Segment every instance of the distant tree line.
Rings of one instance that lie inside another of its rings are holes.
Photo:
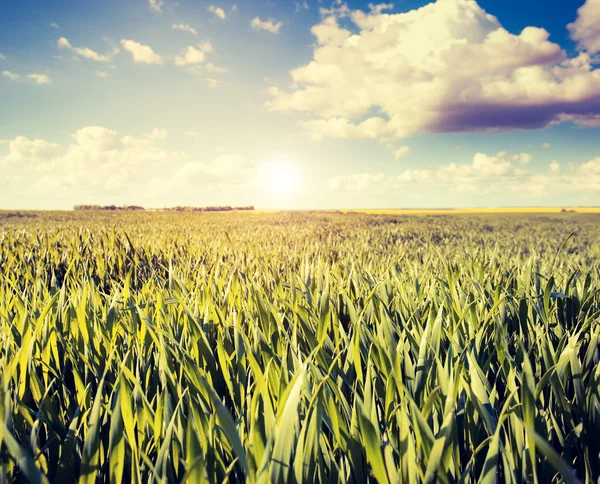
[[[255,210],[254,206],[244,206],[240,207],[222,206],[199,207],[181,206],[170,208],[164,208],[163,211],[192,212],[215,212],[238,211],[251,211]],[[95,205],[76,205],[73,210],[80,211],[93,210],[116,211],[145,211],[144,207],[138,206],[119,206],[111,205],[107,206]]]
[[[73,209],[77,211],[90,210],[97,210],[114,211],[118,210],[139,211],[145,211],[144,207],[138,206],[119,206],[111,205],[107,206],[95,205],[76,205]]]
[[[237,211],[250,211],[255,210],[254,206],[244,206],[240,207],[222,206],[198,207],[180,206],[175,207],[171,208],[164,209],[168,211],[191,212],[214,212]]]

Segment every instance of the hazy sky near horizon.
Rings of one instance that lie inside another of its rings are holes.
[[[403,0],[390,3],[331,0],[270,1],[228,0],[71,0],[59,1],[3,0],[0,4],[0,208],[69,208],[76,204],[136,204],[148,207],[253,204],[260,208],[364,208],[600,205],[600,0]]]

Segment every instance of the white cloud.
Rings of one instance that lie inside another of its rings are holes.
[[[572,165],[571,168],[574,174],[572,176],[572,183],[579,189],[600,190],[600,156],[580,165]]]
[[[199,44],[199,48],[204,52],[209,53],[207,52],[212,52],[213,48],[212,43],[209,41],[204,41]]]
[[[300,0],[302,1],[296,0],[295,3],[295,12],[297,13],[303,10],[307,10],[309,9],[309,5],[307,0]]]
[[[551,144],[546,142],[547,143],[544,143],[540,146],[544,149],[547,149],[551,147]]]
[[[144,136],[145,139],[154,140],[162,140],[167,138],[168,134],[167,130],[160,128],[154,128],[151,132],[145,135]]]
[[[93,50],[89,48],[85,47],[73,47],[67,38],[62,37],[58,39],[57,44],[59,48],[66,48],[71,50],[79,56],[96,61],[101,62],[110,62],[110,56],[100,54]],[[119,53],[117,48],[115,53]]]
[[[21,76],[17,74],[10,71],[4,70],[2,73],[3,77],[10,79],[12,81],[17,81],[21,79]]]
[[[560,164],[556,161],[550,162],[547,173],[534,173],[521,167],[522,155],[510,155],[505,152],[494,154],[476,153],[470,163],[451,163],[427,169],[408,169],[392,175],[381,172],[373,173],[368,172],[339,176],[329,179],[328,189],[333,192],[358,192],[381,193],[402,192],[416,185],[427,185],[451,192],[473,193],[481,195],[496,193],[513,192],[537,197],[541,196],[585,190],[590,191],[600,190],[600,157],[584,163],[570,163],[568,171],[562,172]]]
[[[600,0],[587,0],[583,6],[578,9],[577,19],[572,23],[567,26],[571,34],[571,38],[578,43],[578,49],[585,50],[592,54],[600,52]]]
[[[108,76],[109,75],[105,72],[98,72],[96,73],[98,77],[103,78],[107,78]]]
[[[205,67],[206,71],[216,74],[228,72],[228,69],[223,67],[214,65],[213,63],[207,63]]]
[[[38,85],[51,84],[51,82],[50,78],[46,75],[42,74],[33,73],[26,76],[27,78],[32,80],[33,81]]]
[[[393,130],[385,120],[379,117],[371,117],[359,123],[355,124],[350,120],[342,117],[331,117],[333,118],[307,121],[303,121],[298,124],[309,133],[312,139],[316,141],[326,138],[348,139],[353,138],[380,139],[388,137],[393,135]],[[280,90],[280,96],[282,95]]]
[[[483,179],[495,178],[505,176],[511,173],[514,168],[512,161],[516,161],[521,159],[520,155],[516,155],[509,157],[506,152],[501,152],[495,155],[488,155],[484,153],[476,153],[471,164],[465,165],[460,165],[452,163],[446,165],[442,165],[439,169],[439,173],[446,175],[453,179],[459,178],[464,179],[474,178]]]
[[[188,46],[183,54],[175,57],[175,64],[178,66],[185,66],[202,63],[205,60],[207,52],[211,52],[213,48],[211,42],[202,42],[198,47],[192,46]]]
[[[386,10],[390,10],[394,8],[394,4],[390,3],[384,3],[380,4],[369,4],[369,7],[372,14],[378,15],[382,13],[382,12]]]
[[[259,166],[243,155],[219,150],[212,156],[198,153],[193,156],[163,148],[164,140],[168,134],[165,130],[156,128],[144,134],[130,136],[102,126],[88,126],[76,131],[72,136],[71,142],[58,144],[51,141],[20,136],[0,144],[0,176],[5,189],[0,196],[2,203],[23,206],[29,200],[30,207],[48,200],[51,196],[53,206],[65,208],[73,204],[89,203],[107,205],[135,204],[150,207],[181,205],[254,205],[265,192],[260,185]],[[185,135],[190,137],[189,144],[208,150],[204,133],[189,130]]]
[[[410,153],[411,149],[407,146],[400,146],[402,147],[398,148],[393,151],[394,159],[397,161],[403,158]]]
[[[270,86],[264,91],[270,96],[275,97],[279,95],[281,91],[280,90],[277,86]]]
[[[6,60],[6,56],[4,55],[0,52],[0,60]]]
[[[136,178],[140,176],[153,165],[167,165],[184,160],[184,154],[162,150],[156,143],[165,138],[167,134],[165,130],[156,129],[140,138],[127,135],[122,135],[113,130],[97,126],[91,126],[80,129],[73,134],[74,143],[64,146],[45,140],[35,139],[19,136],[9,142],[9,153],[0,157],[0,166],[10,167],[13,172],[20,173],[24,193],[29,191],[60,194],[64,191],[85,195],[89,188],[101,189],[103,195],[106,190],[117,190],[136,182]]]
[[[260,31],[260,30],[269,32],[275,34],[279,34],[280,30],[282,26],[282,22],[275,22],[274,20],[270,19],[263,21],[259,17],[255,17],[251,22],[251,27],[255,30]]]
[[[59,24],[55,22],[51,22],[53,23],[48,24],[52,27],[56,29],[60,28],[59,27]]]
[[[223,21],[226,17],[225,11],[222,8],[214,6],[215,5],[210,5],[207,9],[207,10],[215,15]]]
[[[192,64],[202,63],[205,59],[205,53],[198,49],[193,46],[188,46],[184,54],[179,56],[175,56],[175,64],[178,66],[186,66]]]
[[[212,78],[208,78],[206,79],[207,87],[211,88],[215,88],[222,84],[222,81],[217,79]]]
[[[155,64],[164,64],[164,58],[155,52],[151,47],[144,45],[132,40],[122,39],[121,42],[122,47],[132,55],[134,63]]]
[[[156,13],[160,13],[162,12],[162,8],[164,5],[164,0],[148,0],[150,10]]]
[[[574,122],[580,126],[587,127],[600,127],[600,114],[588,114],[572,115],[564,115],[560,116],[560,121],[567,122]]]
[[[530,154],[526,153],[520,153],[522,154],[514,155],[512,159],[519,162],[522,165],[528,165],[534,157]]]
[[[172,29],[184,31],[188,32],[194,35],[197,35],[197,30],[187,24],[172,24]]]
[[[389,176],[382,173],[365,173],[336,177],[331,180],[329,186],[337,191],[358,191],[362,192],[371,191],[394,191],[409,183],[432,184],[430,183],[446,184],[458,191],[476,191],[481,183],[492,180],[501,180],[506,177],[522,173],[513,164],[517,156],[510,156],[504,152],[493,155],[489,155],[482,153],[475,153],[472,162],[463,164],[451,163],[439,166],[435,169],[405,170],[397,175]]]
[[[51,80],[48,76],[44,74],[32,73],[25,76],[24,77],[16,73],[10,71],[4,70],[2,72],[2,76],[12,81],[18,82],[19,81],[23,81],[27,79],[38,85],[51,84]]]
[[[13,163],[34,163],[40,161],[46,161],[56,157],[62,151],[62,147],[55,143],[40,139],[31,140],[23,136],[18,136],[14,139],[9,141],[9,154],[4,157],[0,157],[0,163],[7,165]]]
[[[341,18],[349,16],[351,11],[347,4],[342,1],[344,0],[334,0],[332,3],[330,8],[322,8],[324,7],[319,8],[319,12],[321,16],[325,17],[326,16],[337,16]]]
[[[267,103],[267,109],[277,111],[301,111],[313,114],[313,119],[302,123],[315,139],[326,137],[404,138],[418,133],[492,131],[541,128],[562,121],[593,124],[598,121],[600,112],[600,69],[595,69],[590,55],[585,53],[569,59],[559,45],[550,41],[548,31],[529,26],[516,35],[505,30],[494,16],[488,14],[473,0],[438,0],[419,9],[396,14],[352,10],[340,2],[332,9],[321,9],[326,18],[311,29],[317,40],[311,62],[291,71],[292,87]]]

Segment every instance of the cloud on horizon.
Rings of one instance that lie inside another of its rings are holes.
[[[574,190],[592,192],[600,190],[600,156],[583,163],[568,163],[566,170],[562,169],[560,163],[553,161],[548,165],[546,172],[539,173],[530,171],[523,167],[531,161],[531,155],[527,153],[510,155],[504,151],[496,154],[476,153],[470,163],[457,163],[441,164],[434,168],[420,169],[407,169],[393,175],[377,172],[365,172],[333,177],[328,182],[329,190],[336,193],[380,193],[401,192],[411,188],[433,186],[438,190],[447,190],[449,194],[470,192],[478,194],[507,193],[516,193],[533,197],[553,196]]]

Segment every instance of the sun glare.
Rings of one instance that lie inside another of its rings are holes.
[[[269,168],[267,176],[268,189],[273,194],[281,196],[289,195],[296,188],[297,182],[297,176],[293,169],[289,165],[281,164],[274,164]]]

